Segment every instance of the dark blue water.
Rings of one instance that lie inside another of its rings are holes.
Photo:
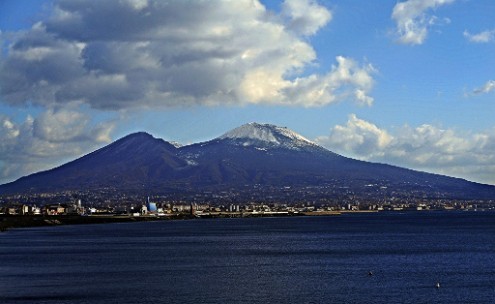
[[[250,219],[220,219],[55,227],[19,229],[0,234],[0,303],[416,303],[495,303],[495,213],[431,213],[346,215],[330,217],[266,218]],[[440,282],[441,288],[435,288],[436,282]]]

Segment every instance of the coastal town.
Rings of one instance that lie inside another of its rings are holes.
[[[386,196],[366,197],[362,195],[325,196],[320,193],[308,193],[306,201],[297,196],[287,195],[291,189],[277,188],[269,194],[262,194],[267,199],[260,199],[261,191],[249,196],[244,192],[211,192],[184,194],[179,196],[163,195],[148,196],[141,194],[106,192],[72,192],[33,194],[19,194],[0,197],[0,230],[21,227],[73,224],[104,223],[138,221],[147,221],[181,219],[210,218],[281,217],[286,216],[330,216],[348,214],[391,212],[465,211],[486,211],[495,210],[495,200],[456,200],[449,198],[420,198],[416,195],[406,196]]]
[[[350,202],[341,204],[315,204],[311,202],[303,202],[295,204],[279,203],[264,203],[260,202],[220,204],[176,202],[159,202],[147,197],[142,202],[134,203],[98,203],[84,202],[80,199],[67,203],[54,203],[42,205],[31,205],[19,203],[5,203],[0,206],[0,215],[42,215],[46,216],[69,215],[92,216],[125,216],[136,217],[145,216],[172,217],[182,215],[189,215],[195,217],[238,217],[261,216],[306,215],[328,215],[352,212],[410,211],[430,211],[443,210],[476,211],[495,210],[495,202],[489,201],[460,201],[442,200],[408,203],[393,202],[377,203]]]

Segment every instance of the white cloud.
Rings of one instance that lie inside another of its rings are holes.
[[[93,124],[88,116],[71,109],[50,109],[35,118],[28,116],[23,123],[15,123],[11,118],[0,114],[0,184],[37,171],[49,169],[63,162],[83,155],[104,144],[110,142],[109,134],[114,127],[113,123]]]
[[[473,90],[473,94],[477,94],[488,93],[494,90],[495,90],[495,80],[489,80],[481,87],[477,88]]]
[[[289,0],[283,3],[280,15],[270,12],[258,0],[221,1],[186,1],[130,0],[124,1],[56,0],[52,15],[24,33],[19,33],[9,42],[7,52],[2,54],[0,69],[0,93],[3,101],[13,106],[30,104],[51,108],[75,102],[86,104],[95,109],[120,110],[141,107],[174,107],[178,106],[261,103],[307,106],[319,106],[342,100],[351,100],[370,105],[373,100],[370,94],[373,82],[371,65],[359,65],[354,59],[341,56],[329,72],[305,75],[305,68],[313,66],[318,57],[306,38],[314,34],[331,20],[332,14],[330,10],[312,0]]]
[[[265,70],[261,69],[248,74],[241,84],[241,91],[247,98],[253,102],[270,102],[275,104],[296,105],[309,107],[314,106],[321,106],[342,100],[349,99],[353,99],[360,104],[365,105],[371,105],[374,99],[368,94],[372,87],[374,82],[372,76],[375,71],[372,65],[359,66],[354,60],[340,56],[336,57],[337,65],[333,65],[329,73],[325,75],[312,75],[307,77],[297,78],[292,81],[286,80],[281,77],[281,73],[274,72],[269,69]]]
[[[146,0],[128,0],[124,1],[126,2],[134,9],[138,11],[140,11],[148,7],[148,1]]]
[[[475,34],[471,34],[466,29],[463,33],[464,37],[469,40],[468,41],[476,43],[487,43],[495,40],[495,30],[488,30]]]
[[[454,2],[456,0],[408,0],[406,1],[397,3],[393,8],[392,19],[396,22],[397,26],[396,32],[399,42],[405,44],[417,45],[423,43],[427,37],[429,28],[438,23],[439,21],[438,17],[430,13],[430,11],[444,5]],[[450,20],[448,18],[443,19],[442,23],[450,23]]]
[[[51,109],[38,116],[33,126],[33,132],[35,136],[41,139],[52,142],[61,142],[72,141],[79,138],[84,133],[86,125],[88,124],[89,117],[81,112],[62,109],[57,111]]]
[[[288,28],[301,35],[314,35],[319,29],[330,21],[332,17],[332,15],[330,11],[319,5],[313,0],[285,0],[282,6],[282,14],[290,19]]]
[[[351,115],[346,125],[338,125],[332,128],[329,135],[317,138],[317,142],[335,152],[365,160],[392,164],[409,168],[454,176],[461,176],[474,181],[495,184],[495,129],[479,133],[462,133],[452,129],[446,129],[426,124],[414,128],[407,126],[391,130],[387,130],[380,128],[374,124]]]
[[[349,152],[363,157],[369,157],[382,150],[389,144],[392,138],[386,131],[382,130],[375,125],[364,120],[357,118],[356,114],[351,114],[345,126],[337,125],[331,131],[329,136],[318,137],[316,141],[328,147],[338,147],[338,152]]]

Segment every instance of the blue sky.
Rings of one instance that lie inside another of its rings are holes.
[[[200,2],[137,0],[116,1],[62,0],[1,0],[0,5],[0,42],[2,46],[0,61],[0,183],[14,180],[24,175],[53,167],[88,153],[134,131],[146,131],[157,137],[185,144],[212,139],[242,124],[255,121],[285,126],[337,153],[356,158],[464,178],[474,181],[495,184],[495,52],[495,2],[487,0],[432,0],[382,1],[348,0],[308,1],[304,0],[264,1]]]

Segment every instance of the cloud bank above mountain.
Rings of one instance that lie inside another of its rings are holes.
[[[0,91],[5,102],[15,106],[31,104],[47,107],[77,102],[101,110],[122,110],[134,108],[168,107],[199,105],[250,104],[274,104],[310,107],[326,105],[337,101],[350,100],[369,105],[373,102],[370,92],[373,86],[373,67],[369,64],[360,64],[352,58],[337,56],[334,64],[321,74],[305,73],[306,69],[317,64],[317,56],[308,39],[332,19],[331,11],[313,1],[286,0],[278,14],[266,9],[260,2],[248,0],[231,1],[173,1],[135,0],[119,1],[59,0],[54,3],[52,14],[26,31],[8,37],[8,48],[0,67]]]

